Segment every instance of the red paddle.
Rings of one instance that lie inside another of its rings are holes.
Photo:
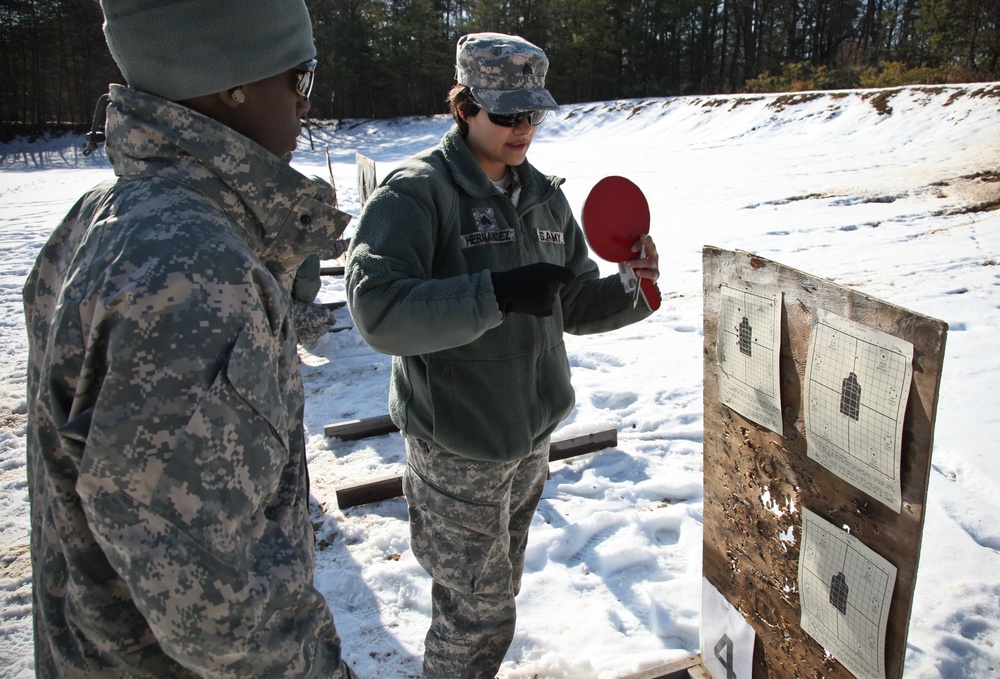
[[[600,180],[592,189],[585,202],[582,215],[583,228],[589,244],[596,254],[607,261],[618,263],[637,258],[631,248],[642,236],[649,233],[650,215],[648,204],[642,190],[628,179],[620,176],[609,176]],[[661,303],[659,291],[652,280],[639,277],[640,287],[652,311],[658,309]]]

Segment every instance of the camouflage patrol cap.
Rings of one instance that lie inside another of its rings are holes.
[[[517,36],[485,32],[465,35],[459,39],[456,52],[456,82],[470,88],[473,96],[480,107],[492,113],[503,114],[533,110],[558,110],[558,105],[545,87],[545,78],[549,60],[539,47]]]

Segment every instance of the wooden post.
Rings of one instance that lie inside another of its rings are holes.
[[[374,191],[377,185],[376,168],[374,160],[356,152],[357,185],[360,205],[363,207],[371,193]]]

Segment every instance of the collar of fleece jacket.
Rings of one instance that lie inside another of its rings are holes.
[[[443,136],[440,147],[456,184],[472,197],[484,197],[497,192],[492,182],[476,161],[456,124]],[[554,191],[565,181],[561,178],[545,176],[532,166],[526,159],[522,164],[514,168],[521,183],[522,196],[536,196],[540,193],[547,195],[550,191]]]

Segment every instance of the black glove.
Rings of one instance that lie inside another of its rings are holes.
[[[500,309],[504,314],[513,313],[525,313],[540,317],[551,316],[556,295],[562,286],[571,284],[575,278],[573,271],[566,267],[544,262],[519,267],[505,272],[491,272],[495,295]]]

